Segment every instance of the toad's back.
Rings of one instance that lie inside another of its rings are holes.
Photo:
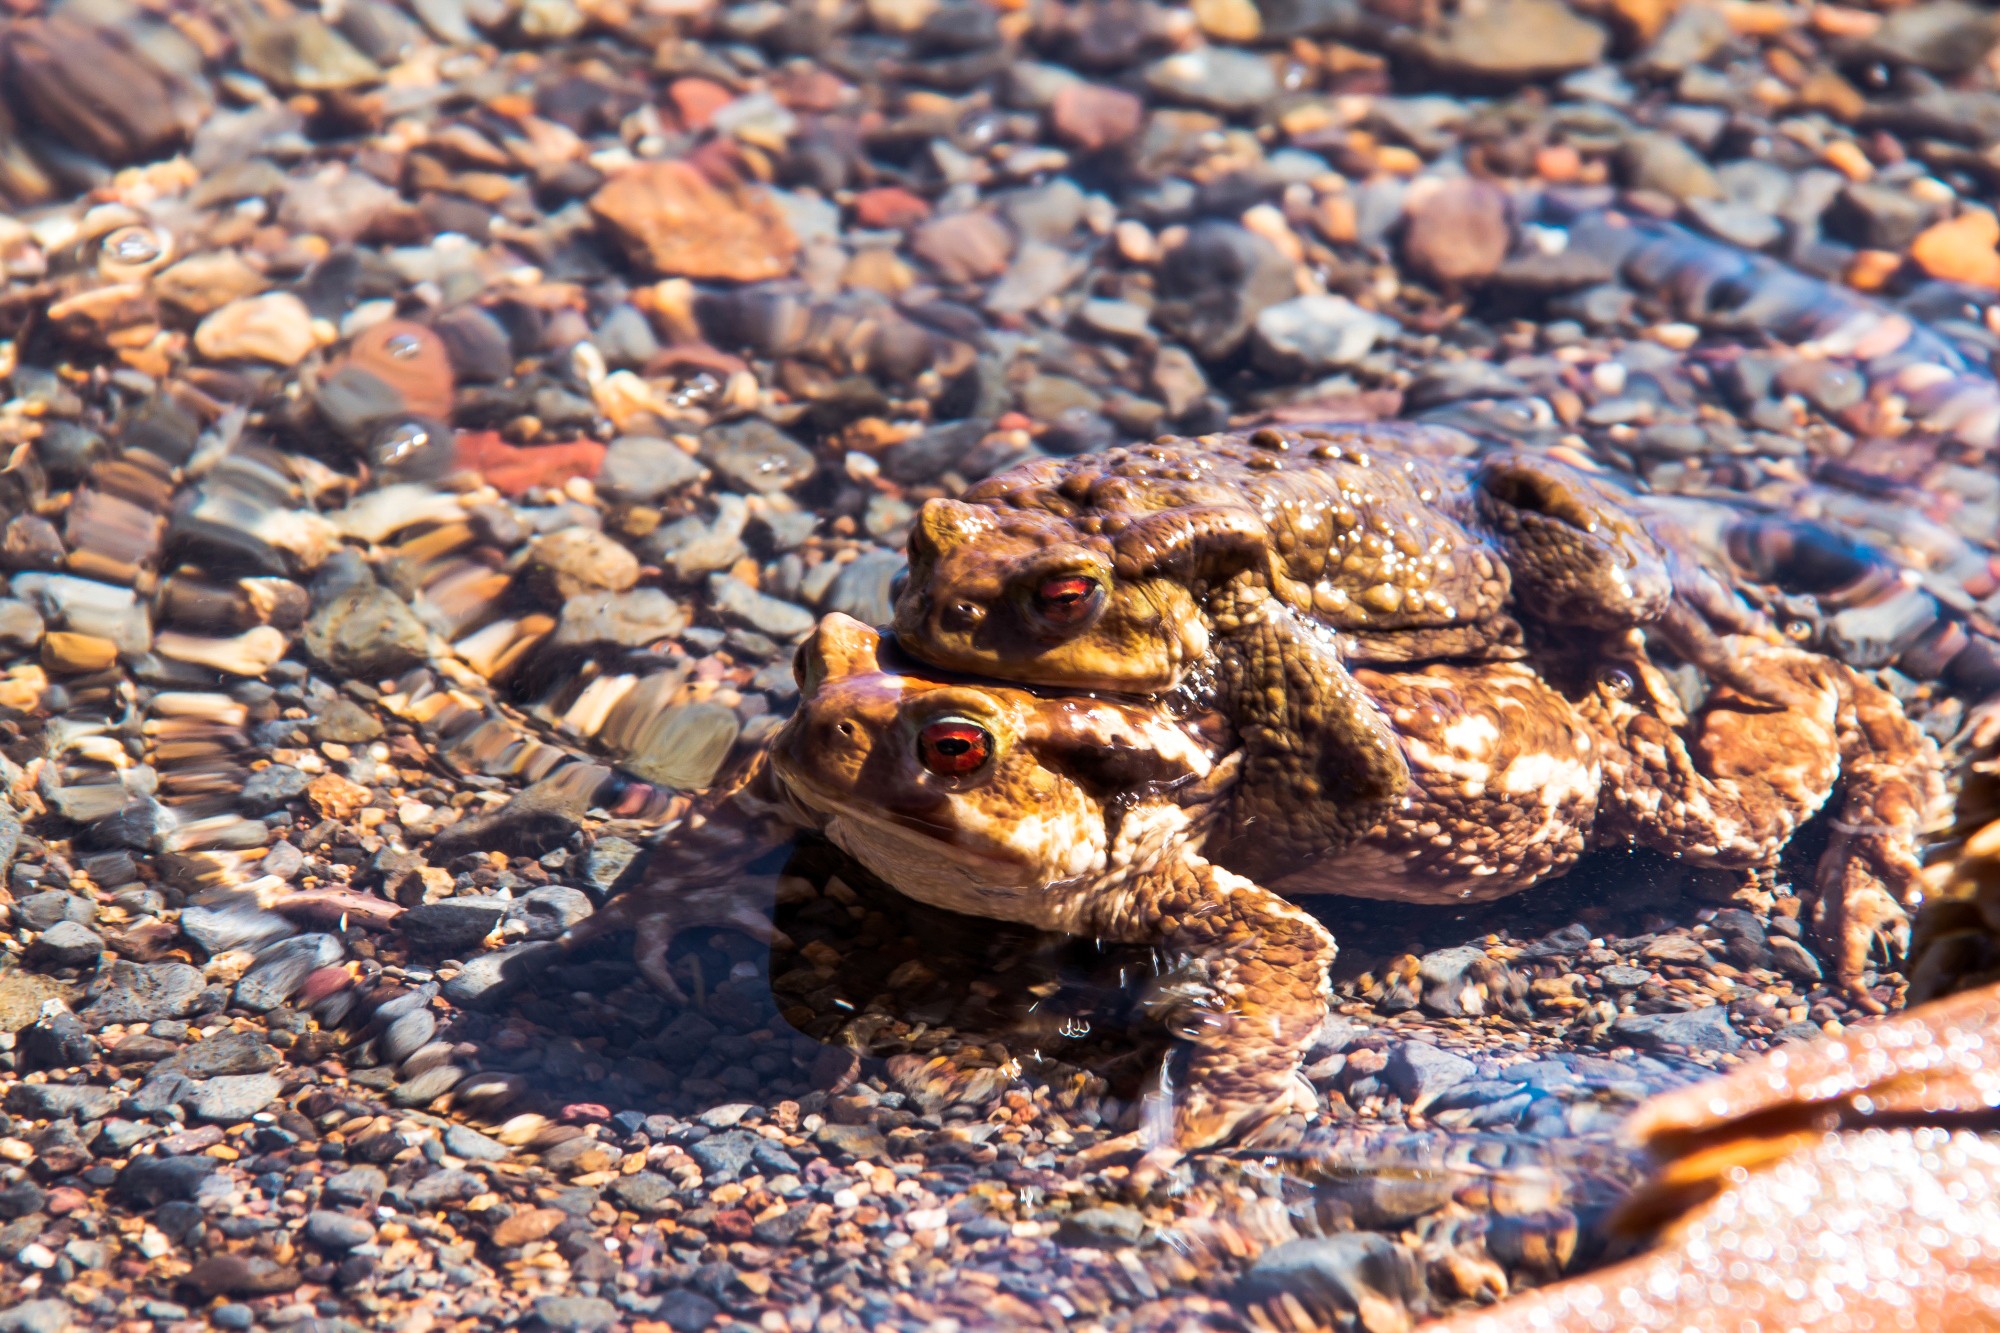
[[[1253,516],[1267,556],[1258,572],[1284,604],[1329,626],[1358,635],[1362,659],[1391,660],[1425,656],[1441,649],[1406,631],[1482,626],[1485,640],[1511,638],[1512,624],[1505,615],[1510,576],[1498,553],[1472,526],[1473,503],[1469,469],[1455,457],[1472,443],[1455,432],[1418,426],[1370,423],[1351,426],[1160,440],[1150,444],[1020,466],[969,489],[966,503],[1051,512],[1083,530],[1114,536],[1132,520],[1173,511],[1235,510]],[[1391,643],[1372,637],[1398,631]]]

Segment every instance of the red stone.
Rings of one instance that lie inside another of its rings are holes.
[[[390,320],[362,332],[351,343],[344,363],[363,369],[397,389],[409,411],[437,419],[448,420],[453,407],[456,381],[447,351],[441,339],[430,329],[408,321]]]
[[[1087,152],[1095,152],[1127,143],[1137,136],[1144,120],[1144,103],[1135,94],[1121,89],[1086,83],[1076,83],[1059,91],[1049,109],[1051,127],[1057,139],[1072,148]]]
[[[608,1121],[610,1114],[608,1107],[594,1103],[577,1103],[564,1106],[558,1117],[563,1123],[596,1122]]]
[[[459,431],[456,441],[457,467],[480,472],[485,481],[511,498],[517,498],[538,487],[558,487],[573,477],[594,478],[603,461],[606,446],[590,440],[522,447],[508,444],[494,431]]]
[[[682,77],[674,81],[667,89],[667,96],[685,128],[695,130],[708,128],[716,112],[735,99],[735,94],[726,87],[712,80],[696,77]]]
[[[932,211],[928,201],[910,191],[897,187],[881,187],[863,191],[854,198],[851,204],[853,219],[857,226],[872,229],[905,229],[928,219]]]
[[[87,1205],[89,1201],[88,1196],[81,1191],[72,1187],[61,1186],[49,1191],[42,1209],[52,1217],[62,1217]]]

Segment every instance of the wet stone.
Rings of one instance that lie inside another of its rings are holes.
[[[149,1077],[175,1072],[194,1080],[219,1076],[263,1073],[276,1068],[281,1062],[281,1056],[261,1032],[229,1032],[194,1043],[155,1065]]]
[[[1557,0],[1497,0],[1490,4],[1464,8],[1440,30],[1426,33],[1412,44],[1417,56],[1443,74],[1500,82],[1522,82],[1550,77],[1594,65],[1603,55],[1607,39],[1605,30]]]
[[[379,1168],[371,1165],[361,1165],[344,1170],[327,1177],[324,1188],[326,1197],[337,1204],[371,1209],[388,1187],[387,1175]]]
[[[413,1207],[427,1209],[440,1208],[451,1204],[464,1202],[477,1196],[484,1188],[484,1181],[478,1176],[466,1171],[453,1169],[432,1169],[407,1188],[406,1197]]]
[[[1422,1042],[1408,1041],[1391,1048],[1382,1075],[1384,1082],[1405,1102],[1415,1104],[1429,1101],[1475,1074],[1476,1068],[1472,1061]]]
[[[266,1073],[220,1076],[196,1082],[188,1107],[194,1118],[225,1124],[238,1123],[263,1110],[279,1097],[283,1087],[276,1075]]]
[[[398,918],[398,927],[416,948],[433,953],[448,953],[477,946],[500,923],[509,905],[506,900],[486,897],[457,897],[411,907]]]
[[[454,1124],[446,1128],[443,1141],[446,1151],[454,1156],[475,1161],[500,1161],[509,1157],[510,1151],[506,1146],[467,1126]]]
[[[597,487],[606,497],[637,503],[648,503],[700,480],[706,475],[705,469],[691,455],[670,441],[648,436],[624,436],[611,442],[596,480]]]
[[[654,1172],[642,1171],[631,1175],[623,1176],[608,1187],[608,1191],[619,1206],[646,1217],[668,1211],[668,1204],[676,1198],[676,1191],[672,1182]]]
[[[234,1000],[239,1006],[261,1012],[266,1012],[288,1002],[298,991],[312,970],[339,962],[345,953],[338,937],[322,934],[310,934],[283,941],[264,950],[235,987]]]
[[[375,1237],[375,1227],[364,1219],[343,1213],[321,1209],[307,1215],[305,1233],[309,1240],[324,1249],[343,1252],[371,1242]]]
[[[610,1302],[597,1297],[579,1296],[548,1296],[537,1299],[533,1308],[537,1325],[561,1333],[601,1333],[612,1328],[617,1322],[618,1312]]]
[[[1225,357],[1243,343],[1259,313],[1295,295],[1296,284],[1290,263],[1267,241],[1242,227],[1222,222],[1203,222],[1190,229],[1186,242],[1166,258],[1159,279],[1160,300],[1154,311],[1154,322],[1207,361]]]
[[[71,923],[88,926],[96,920],[96,905],[86,899],[62,891],[48,890],[20,898],[12,906],[12,915],[16,925],[34,931],[46,931],[60,923]]]
[[[815,466],[812,455],[779,428],[757,417],[714,428],[703,433],[699,456],[727,481],[742,489],[762,494],[788,490],[811,477]]]
[[[19,1083],[8,1091],[5,1104],[8,1111],[14,1114],[42,1120],[72,1119],[90,1121],[102,1119],[116,1109],[122,1100],[121,1094],[109,1089],[88,1086],[52,1083],[35,1084]]]
[[[26,956],[31,964],[51,968],[68,969],[94,965],[105,946],[102,938],[84,926],[72,921],[61,921],[37,937],[29,946]]]
[[[311,779],[298,769],[289,765],[271,764],[249,775],[238,798],[239,807],[247,814],[260,815],[283,808],[286,804],[303,796]]]
[[[1206,46],[1164,58],[1147,67],[1142,75],[1147,88],[1166,100],[1233,115],[1254,112],[1269,102],[1280,90],[1273,64],[1254,51],[1242,51],[1221,47]]]
[[[1419,274],[1445,286],[1483,280],[1498,270],[1507,253],[1511,238],[1504,193],[1488,182],[1468,179],[1446,182],[1436,189],[1419,194],[1415,189],[1408,205],[1401,249],[1406,262]]]
[[[292,1291],[299,1285],[300,1277],[297,1269],[282,1265],[261,1255],[214,1254],[200,1261],[181,1280],[205,1298],[227,1295],[250,1297]]]
[[[378,718],[352,701],[343,697],[334,699],[314,720],[311,733],[315,741],[330,741],[351,746],[377,740],[384,734],[385,729]]]
[[[23,1301],[0,1314],[0,1333],[63,1333],[80,1323],[77,1310],[63,1300],[51,1298]]]
[[[1301,296],[1270,306],[1257,315],[1254,326],[1254,357],[1260,365],[1277,375],[1313,377],[1359,362],[1379,340],[1396,332],[1394,324],[1340,296]]]
[[[1265,1252],[1240,1280],[1233,1294],[1237,1302],[1247,1304],[1287,1295],[1328,1322],[1344,1326],[1366,1311],[1364,1327],[1408,1327],[1412,1321],[1409,1310],[1423,1292],[1422,1279],[1416,1258],[1388,1237],[1365,1231],[1319,1238],[1287,1241]]]
[[[1645,1049],[1683,1049],[1691,1051],[1734,1051],[1742,1045],[1742,1037],[1731,1027],[1727,1011],[1722,1005],[1658,1014],[1621,1016],[1613,1022],[1610,1031],[1611,1039]]]
[[[336,592],[316,607],[305,627],[302,642],[314,658],[341,677],[373,681],[389,677],[425,661],[429,639],[422,624],[401,599],[371,580]]]
[[[754,186],[712,180],[691,164],[674,160],[634,164],[613,177],[589,200],[592,213],[633,262],[654,275],[754,283],[783,276],[791,272],[799,245],[781,211],[766,192]]]
[[[185,1017],[193,1011],[206,985],[200,971],[188,964],[169,962],[146,964],[117,960],[101,969],[90,993],[90,1002],[80,1016],[93,1029],[112,1023],[150,1022],[161,1019]]]
[[[173,1201],[194,1199],[202,1186],[222,1165],[219,1159],[201,1155],[164,1157],[151,1155],[132,1158],[119,1172],[113,1191],[127,1202],[139,1206],[154,1207]]]

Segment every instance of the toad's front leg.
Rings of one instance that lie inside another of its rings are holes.
[[[1213,655],[1217,690],[1236,726],[1242,753],[1239,787],[1232,804],[1218,859],[1262,878],[1273,879],[1354,840],[1400,808],[1410,782],[1409,764],[1389,719],[1344,665],[1338,635],[1267,596],[1219,597]]]
[[[1166,1125],[1150,1125],[1123,1143],[1139,1149],[1165,1149],[1152,1160],[1240,1139],[1275,1119],[1316,1107],[1317,1100],[1298,1074],[1304,1050],[1326,1014],[1335,944],[1327,929],[1306,911],[1248,880],[1189,854],[1115,896],[1083,928],[1110,938],[1155,944],[1193,978],[1207,1000],[1179,1028],[1184,1045],[1168,1063],[1171,1088],[1162,1088],[1161,1110],[1170,1106],[1171,1143],[1158,1142]]]

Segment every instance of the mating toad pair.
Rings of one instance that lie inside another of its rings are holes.
[[[1647,502],[1544,457],[1507,451],[1475,461],[1470,438],[1435,428],[1374,425],[1182,439],[1076,458],[1036,460],[921,510],[890,639],[843,615],[826,619],[798,655],[801,705],[722,816],[662,851],[646,881],[593,918],[591,932],[633,926],[647,974],[671,990],[665,947],[680,928],[722,924],[769,931],[717,866],[764,849],[734,815],[819,831],[904,895],[963,913],[1157,948],[1195,975],[1209,1014],[1187,1028],[1174,1076],[1173,1137],[1181,1149],[1224,1142],[1314,1103],[1298,1058],[1325,1013],[1334,939],[1293,897],[1321,893],[1439,903],[1495,899],[1565,872],[1591,847],[1643,845],[1705,867],[1769,869],[1791,836],[1844,785],[1810,920],[1831,972],[1856,997],[1872,949],[1901,945],[1919,837],[1942,796],[1934,751],[1887,693],[1841,664],[1786,643],[1676,542]]]

